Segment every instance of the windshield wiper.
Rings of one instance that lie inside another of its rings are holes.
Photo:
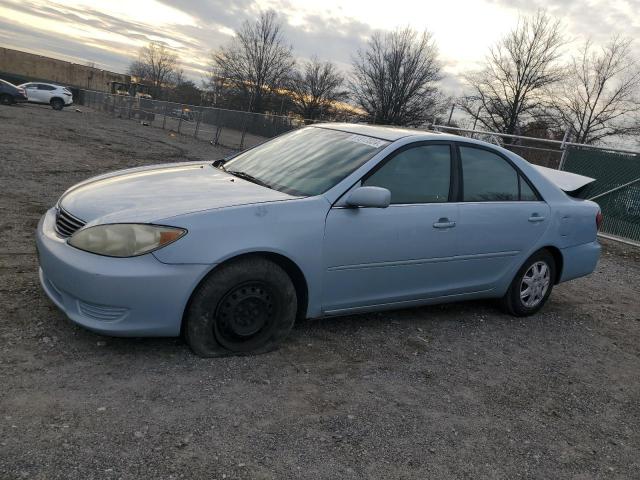
[[[262,186],[272,189],[271,185],[247,173],[242,171],[228,170],[225,169],[226,172],[230,174],[248,181],[256,184]]]

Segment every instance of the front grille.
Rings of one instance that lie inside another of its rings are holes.
[[[72,235],[87,223],[73,216],[61,208],[58,208],[56,215],[56,220],[55,227],[58,234],[64,237],[68,237]]]

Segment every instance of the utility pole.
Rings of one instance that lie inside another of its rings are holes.
[[[451,109],[449,117],[447,122],[447,126],[450,126],[451,124],[452,116],[454,112],[455,107],[455,103],[453,103],[451,107]]]
[[[472,128],[473,132],[472,133],[471,138],[474,138],[476,126],[478,121],[479,115],[482,108],[482,105],[479,107],[474,119],[474,123]]]

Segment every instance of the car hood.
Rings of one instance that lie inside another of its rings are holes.
[[[74,186],[65,192],[59,201],[59,205],[72,215],[88,223],[149,222],[198,211],[250,204],[285,200],[296,198],[284,193],[261,186],[233,176],[213,167],[210,163],[189,162],[137,168],[119,171],[91,178]]]

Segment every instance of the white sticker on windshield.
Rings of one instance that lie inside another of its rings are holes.
[[[364,144],[370,146],[374,148],[378,148],[387,145],[389,142],[375,138],[354,134],[347,138],[348,141]]]

